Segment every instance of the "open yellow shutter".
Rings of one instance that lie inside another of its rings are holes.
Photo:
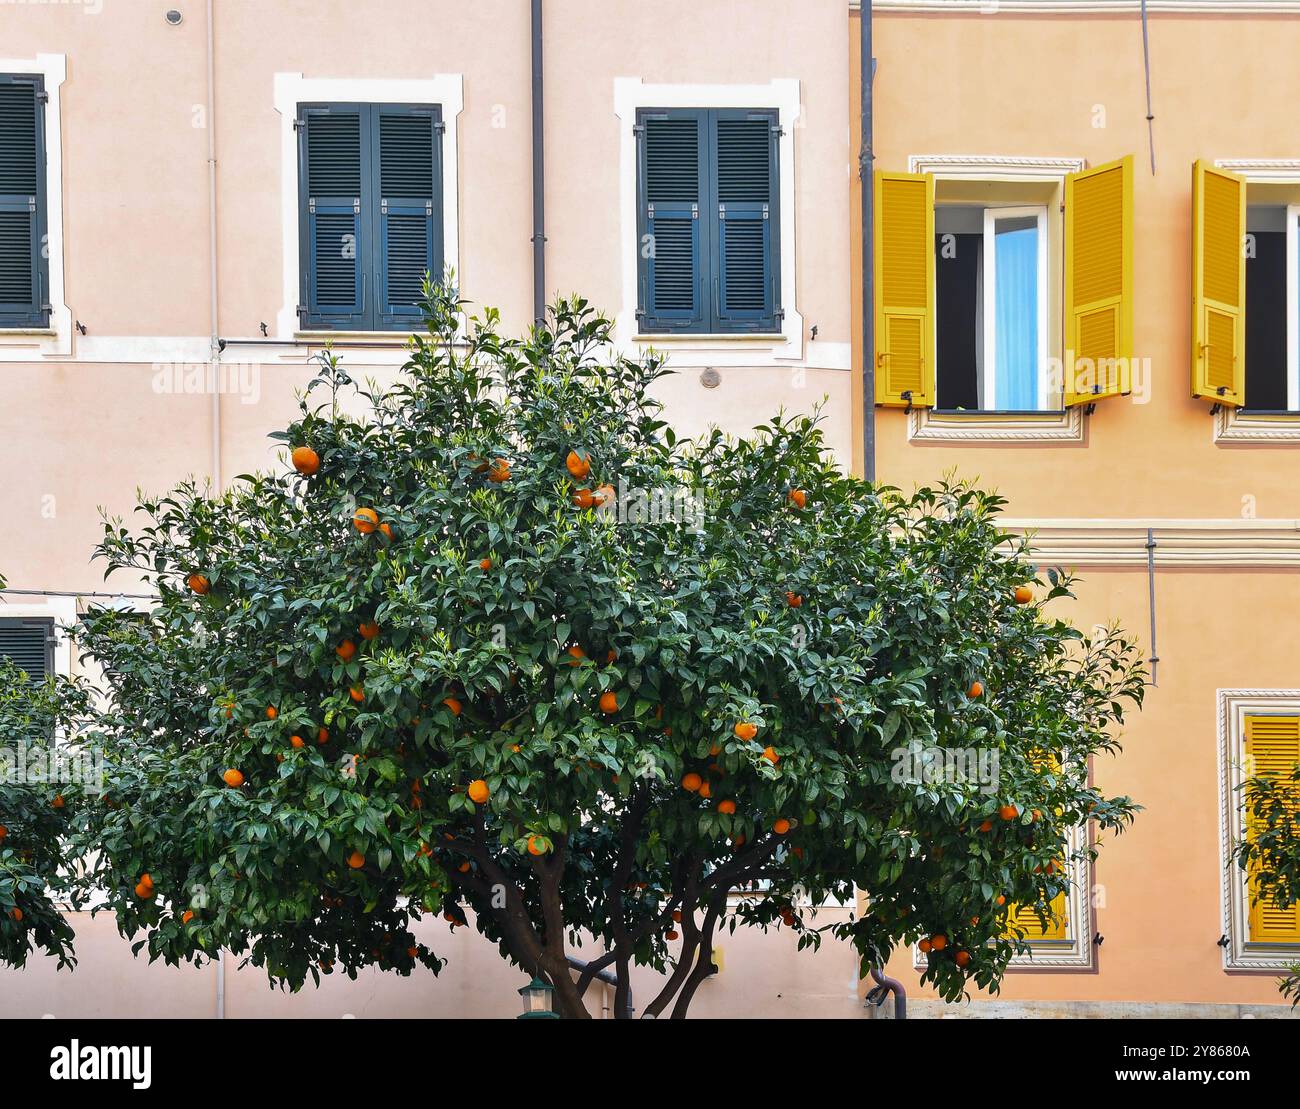
[[[935,293],[934,180],[931,174],[912,174],[875,171],[874,237],[875,337],[876,354],[875,401],[878,406],[933,406],[935,393]]]
[[[1247,716],[1245,723],[1247,774],[1289,779],[1300,757],[1300,716],[1261,716]],[[1250,874],[1249,940],[1261,943],[1300,943],[1300,902],[1284,909],[1269,901],[1256,902],[1258,868],[1253,865]],[[1253,833],[1252,824],[1248,822],[1247,837]]]
[[[1239,406],[1244,403],[1245,363],[1245,279],[1246,185],[1242,177],[1197,161],[1193,166],[1192,210],[1193,216],[1192,394],[1227,405]]]
[[[1025,941],[1031,943],[1042,941],[1063,941],[1067,939],[1068,911],[1065,894],[1061,893],[1048,905],[1049,915],[1046,929],[1038,917],[1037,906],[1012,905],[1008,914],[1006,938],[1016,938],[1022,933]]]
[[[1065,315],[1063,400],[1066,408],[1131,392],[1131,364],[1133,345],[1133,157],[1129,155],[1117,161],[1065,177],[1065,257],[1064,290]]]

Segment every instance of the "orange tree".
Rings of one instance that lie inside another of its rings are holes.
[[[994,524],[999,500],[957,483],[906,495],[844,476],[830,465],[815,420],[775,418],[747,439],[678,440],[651,396],[664,365],[610,353],[610,327],[580,300],[563,302],[523,340],[501,337],[493,310],[467,321],[454,293],[433,288],[405,371],[390,389],[359,385],[328,355],[282,440],[291,468],[243,477],[217,498],[189,485],[141,504],[141,528],[109,522],[100,556],[155,581],[161,598],[146,622],[103,611],[86,621],[84,646],[108,666],[112,707],[101,722],[110,802],[92,810],[90,878],[102,886],[122,929],[169,963],[231,949],[287,986],[374,964],[401,973],[442,964],[421,914],[477,929],[524,972],[549,979],[562,1015],[586,1016],[583,994],[595,972],[613,971],[622,1014],[632,965],[650,965],[663,977],[643,1012],[681,1016],[712,967],[714,936],[737,925],[794,929],[804,947],[824,938],[805,906],[865,890],[866,909],[832,928],[871,963],[900,945],[931,937],[928,976],[946,997],[996,985],[1019,940],[1006,930],[1009,904],[1046,906],[1063,887],[1067,829],[1086,821],[1117,830],[1136,807],[1089,786],[1088,758],[1113,747],[1125,704],[1141,698],[1141,675],[1132,646],[1115,632],[1089,639],[1041,610],[1070,583],[1035,575]],[[996,775],[899,774],[901,752],[935,754],[996,753]],[[590,961],[571,973],[569,956],[580,936]]]
[[[86,715],[86,692],[58,678],[35,683],[9,660],[0,656],[0,964],[22,967],[35,949],[58,959],[60,967],[73,965],[73,931],[59,910],[59,902],[80,900],[67,871],[70,832],[86,783],[68,780],[67,763],[54,758],[59,730],[69,731]]]

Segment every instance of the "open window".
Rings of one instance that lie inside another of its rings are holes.
[[[946,412],[1024,416],[1054,413],[1130,392],[1133,300],[1132,235],[1132,158],[1057,177],[976,177],[878,171],[875,178],[876,404]]]

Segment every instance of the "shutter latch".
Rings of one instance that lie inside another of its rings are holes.
[[[764,204],[762,208],[762,217],[765,221],[769,219],[769,205]]]
[[[725,204],[719,204],[719,219],[725,220],[726,216],[726,208]]]
[[[28,204],[29,212],[34,213],[37,207],[35,195],[29,195],[28,200]]]
[[[388,215],[388,198],[381,198],[381,215]]]
[[[354,199],[353,209],[354,214],[360,214],[361,210],[361,201],[359,197]]]

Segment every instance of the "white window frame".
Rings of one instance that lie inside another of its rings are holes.
[[[1286,262],[1287,348],[1287,408],[1289,413],[1300,413],[1300,275],[1296,272],[1300,264],[1300,204],[1289,204],[1286,209]]]
[[[1220,810],[1221,926],[1228,943],[1221,948],[1224,971],[1284,971],[1300,961],[1300,945],[1252,942],[1249,937],[1249,887],[1247,875],[1233,859],[1233,854],[1241,842],[1244,831],[1240,819],[1241,786],[1248,776],[1245,761],[1245,718],[1254,715],[1300,715],[1300,689],[1235,689],[1217,690],[1219,745]]]
[[[1047,365],[1048,336],[1047,205],[1024,206],[991,206],[983,208],[983,295],[984,387],[980,405],[986,410],[997,410],[996,381],[996,225],[999,220],[1032,217],[1036,218],[1038,239],[1037,244],[1037,403],[1039,412],[1047,413],[1048,382]]]
[[[65,283],[62,150],[61,143],[61,87],[66,79],[67,61],[65,54],[38,54],[33,58],[19,59],[0,58],[0,72],[11,74],[36,75],[43,79],[43,90],[47,95],[44,112],[47,262],[51,311],[48,328],[0,328],[0,361],[31,361],[34,356],[69,356],[72,352],[72,315],[66,303]]]
[[[274,76],[274,106],[281,118],[281,213],[283,258],[282,307],[277,313],[275,338],[291,343],[301,337],[351,334],[345,331],[302,329],[297,309],[301,299],[299,224],[298,137],[294,127],[301,103],[332,102],[353,102],[365,104],[428,104],[441,106],[444,127],[442,161],[443,246],[444,262],[460,277],[459,255],[458,162],[458,125],[464,102],[462,74],[440,74],[424,79],[356,78],[307,78],[301,73],[278,72]],[[404,345],[408,333],[400,331],[350,333]]]
[[[647,84],[637,77],[614,78],[613,100],[620,133],[619,195],[622,304],[615,318],[614,341],[620,347],[671,349],[673,363],[680,366],[770,366],[804,358],[804,323],[797,306],[796,169],[795,133],[802,120],[799,79],[778,79],[755,85]],[[776,109],[782,134],[779,139],[780,247],[781,332],[762,334],[641,334],[637,328],[638,291],[637,146],[635,130],[637,111],[642,108],[735,108]],[[831,344],[817,343],[818,353],[835,355],[829,368],[849,369],[849,344],[842,344],[838,351],[827,351]]]

